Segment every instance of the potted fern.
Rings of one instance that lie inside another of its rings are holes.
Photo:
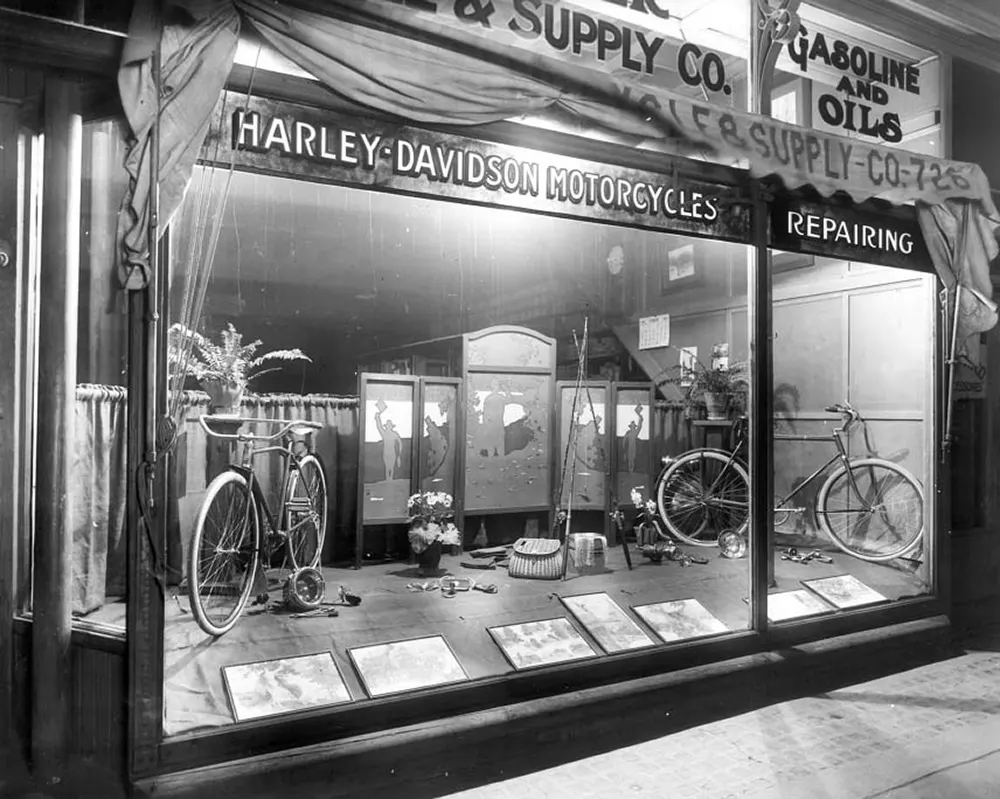
[[[176,322],[168,331],[168,363],[172,376],[184,370],[184,375],[193,376],[210,398],[210,407],[213,413],[237,414],[243,394],[249,382],[280,367],[263,368],[268,364],[279,361],[312,361],[299,349],[276,350],[257,354],[262,343],[259,339],[244,345],[242,336],[231,322],[222,330],[219,341],[215,341]]]
[[[748,364],[744,362],[712,364],[711,368],[695,357],[690,357],[686,363],[672,367],[673,375],[659,382],[676,385],[681,392],[686,414],[690,414],[700,403],[705,405],[707,419],[712,420],[724,420],[728,418],[730,405],[733,399],[746,393],[749,385]]]

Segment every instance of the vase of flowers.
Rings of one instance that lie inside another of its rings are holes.
[[[454,516],[453,499],[447,492],[420,492],[410,497],[407,504],[410,524],[409,537],[410,545],[416,557],[420,576],[434,576],[437,572],[444,547],[461,547],[461,536],[458,529],[451,520]]]

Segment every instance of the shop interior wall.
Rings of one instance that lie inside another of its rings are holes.
[[[920,274],[843,261],[780,253],[773,288],[775,432],[787,434],[828,435],[836,418],[822,409],[831,404],[849,399],[870,422],[877,451],[899,462],[926,483],[927,391],[931,379],[930,316],[926,283]],[[697,348],[698,358],[708,365],[714,343],[729,342],[733,362],[746,361],[749,353],[746,298],[746,259],[741,248],[716,249],[716,263],[725,269],[706,267],[706,288],[685,293],[663,294],[656,275],[647,280],[644,314],[671,313],[671,346]],[[785,493],[833,454],[832,444],[817,442],[776,442],[774,457],[775,492]],[[665,371],[679,362],[674,349],[655,353]],[[862,438],[852,437],[851,455],[864,454]]]
[[[1000,450],[1000,332],[995,329],[986,335],[987,353],[986,397],[982,399],[961,400],[955,403],[955,436],[951,458],[952,516],[952,574],[954,617],[957,624],[972,625],[1000,618],[1000,540],[997,527],[1000,522],[1000,465],[997,454]],[[951,158],[980,164],[993,187],[1000,186],[1000,151],[997,147],[997,132],[1000,128],[1000,75],[984,68],[955,58],[952,63]],[[993,262],[994,286],[998,283],[998,266]]]

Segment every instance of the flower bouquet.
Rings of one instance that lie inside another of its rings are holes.
[[[460,547],[462,543],[461,535],[458,529],[450,520],[454,517],[453,498],[447,492],[420,492],[410,497],[407,504],[410,519],[409,542],[418,559],[422,572],[436,571],[443,546]]]

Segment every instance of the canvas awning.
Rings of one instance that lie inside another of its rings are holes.
[[[656,89],[654,104],[649,102],[650,89],[619,71],[594,70],[578,60],[521,46],[509,26],[494,25],[490,18],[513,0],[460,0],[447,3],[425,0],[221,0],[167,0],[159,17],[151,0],[139,0],[135,9],[118,79],[124,108],[136,139],[127,156],[132,188],[124,203],[121,222],[125,251],[121,277],[126,287],[139,288],[147,283],[150,143],[157,108],[152,58],[159,44],[161,64],[159,202],[161,231],[181,202],[219,96],[231,70],[242,24],[249,24],[280,53],[310,73],[332,91],[361,106],[417,122],[463,126],[550,112],[572,116],[582,127],[637,139],[660,140],[667,151],[685,154],[709,150],[722,160],[745,163],[754,177],[778,176],[790,190],[809,184],[825,196],[844,191],[857,203],[874,197],[900,204],[916,202],[923,233],[943,283],[962,286],[958,339],[993,328],[997,321],[988,266],[998,253],[996,234],[1000,221],[985,174],[978,165],[938,159],[806,129]]]

